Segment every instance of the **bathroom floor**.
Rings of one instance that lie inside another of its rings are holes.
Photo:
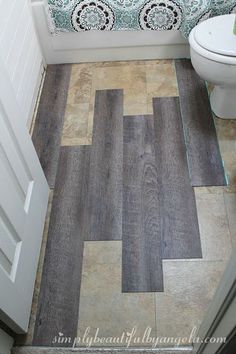
[[[66,248],[70,239],[68,225],[60,225],[56,230],[51,225],[67,216],[73,225],[74,212],[79,213],[80,210],[76,203],[79,190],[86,199],[86,192],[80,182],[81,169],[86,165],[86,151],[83,156],[85,164],[76,166],[76,153],[82,154],[80,146],[92,146],[94,123],[94,106],[96,90],[124,89],[124,116],[134,116],[153,115],[153,97],[179,97],[179,93],[175,65],[173,60],[156,60],[154,61],[112,62],[81,64],[69,66],[56,66],[49,70],[59,70],[51,83],[50,103],[44,92],[41,101],[47,101],[44,110],[59,110],[58,121],[47,125],[39,122],[49,113],[38,113],[34,126],[33,139],[40,157],[46,161],[43,165],[51,188],[50,198],[35,289],[29,332],[26,337],[19,339],[24,345],[61,346],[72,346],[69,337],[77,337],[77,346],[86,346],[82,339],[85,334],[87,340],[95,335],[98,328],[97,336],[105,339],[99,342],[93,342],[91,346],[127,346],[127,335],[121,341],[122,333],[134,333],[130,346],[151,347],[149,337],[184,338],[180,345],[189,345],[189,337],[192,330],[200,324],[231,254],[232,247],[236,242],[236,225],[235,221],[236,203],[236,121],[214,118],[221,154],[229,186],[203,186],[193,187],[199,228],[200,250],[190,250],[195,253],[193,257],[167,257],[161,260],[164,289],[140,289],[122,292],[123,271],[122,266],[122,239],[88,240],[79,245],[73,240],[72,246],[79,251],[71,256],[71,250]],[[69,184],[73,185],[73,170],[78,174],[77,189],[69,192],[68,202],[65,203],[67,187],[63,183],[63,178],[68,178]],[[72,279],[61,278],[56,266],[63,268],[65,263],[71,269]],[[60,233],[63,229],[65,233],[65,239],[54,244],[50,239]],[[67,311],[68,331],[58,325]],[[49,259],[53,255],[55,259],[53,271],[46,274]],[[176,346],[176,342],[167,342],[163,339],[156,346]],[[48,133],[47,148],[43,151],[43,141]],[[47,317],[41,316],[44,306],[47,310]],[[56,96],[54,91],[57,84],[61,85]],[[42,296],[48,286],[48,297]],[[57,158],[61,146],[59,168]],[[49,279],[49,274],[54,274],[55,279]],[[41,290],[40,289],[43,271],[45,266]],[[182,96],[182,112],[185,98]],[[54,323],[48,318],[55,318]],[[167,215],[170,210],[164,210]],[[81,256],[74,259],[74,255]]]

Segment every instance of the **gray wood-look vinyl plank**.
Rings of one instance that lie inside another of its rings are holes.
[[[167,98],[153,98],[153,105],[154,113],[155,145],[156,159],[158,175],[159,197],[161,214],[162,254],[163,259],[196,258],[202,257],[199,231],[196,206],[194,192],[191,186],[188,170],[181,117],[179,102],[179,98],[175,97]]]
[[[71,72],[71,65],[50,65],[48,66],[40,100],[32,137],[33,142],[50,188],[54,188],[60,149],[61,136],[62,132],[66,105]]]
[[[91,149],[90,167],[89,170],[88,195],[86,208],[87,212],[85,239],[90,241],[109,240],[121,240],[122,236],[122,190],[123,146],[123,90],[101,90],[96,92],[95,103],[94,116],[93,139]]]
[[[76,353],[83,354],[151,354],[162,354],[160,353],[169,354],[193,354],[191,347],[186,347],[182,350],[178,348],[177,350],[172,349],[170,350],[163,350],[151,348],[144,348],[146,349],[138,348],[133,349],[127,348],[85,348],[87,349],[79,348],[74,348],[72,349],[68,348],[62,349],[64,348],[46,348],[24,347],[16,347],[12,349],[12,354],[72,354]]]
[[[83,247],[84,206],[87,193],[88,170],[90,154],[90,147],[81,147],[62,147],[61,150],[55,187],[50,220],[48,239],[46,249],[42,279],[34,334],[33,345],[51,346],[53,338],[60,332],[64,334],[64,336],[74,338],[77,334],[79,306],[81,273],[82,269]]]
[[[155,141],[153,123],[153,116],[132,116],[124,118],[124,150],[123,173],[123,212],[122,267],[122,292],[148,292],[163,291],[162,251],[161,238],[161,228],[159,200],[159,195],[160,191],[157,176],[159,167],[156,165],[155,154]]]
[[[217,139],[216,133],[207,90],[205,82],[197,75],[193,68],[190,60],[186,59],[175,60],[176,71],[179,89],[180,101],[185,138],[187,150],[189,170],[192,186],[211,186],[226,185],[225,175],[222,161]]]

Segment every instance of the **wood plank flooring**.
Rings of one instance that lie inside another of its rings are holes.
[[[163,291],[162,253],[161,230],[160,213],[159,196],[160,190],[157,177],[158,173],[155,157],[155,140],[153,124],[153,116],[124,117],[124,150],[123,185],[123,219],[122,242],[122,292],[140,292]]]
[[[167,97],[163,98],[153,98],[155,141],[155,146],[157,170],[158,174],[157,178],[160,193],[159,194],[161,222],[162,255],[163,259],[196,258],[202,257],[200,240],[194,191],[190,184],[184,140],[179,103],[178,97]]]
[[[32,138],[36,150],[50,188],[54,188],[55,181],[59,156],[61,137],[63,126],[65,112],[69,85],[71,72],[71,65],[48,65],[46,75],[40,100]]]
[[[225,183],[223,169],[218,147],[214,125],[209,109],[208,97],[204,84],[195,74],[188,60],[175,61],[180,93],[180,104],[177,97],[153,98],[154,115],[123,116],[123,90],[104,90],[96,91],[92,146],[61,147],[59,160],[59,151],[71,66],[67,65],[49,67],[36,121],[33,140],[50,186],[55,187],[38,308],[33,345],[52,346],[53,337],[60,332],[69,337],[76,337],[78,324],[80,286],[84,241],[122,240],[122,292],[155,292],[164,290],[162,266],[162,259],[182,259],[202,257],[195,199],[192,185],[217,185]]]
[[[38,305],[38,311],[34,334],[33,345],[39,345],[48,346],[52,345],[53,338],[61,332],[67,337],[76,337],[78,323],[80,284],[82,267],[83,249],[83,232],[84,206],[87,190],[88,171],[90,152],[90,147],[62,147],[59,162],[51,214],[49,229],[40,294]]]
[[[85,240],[95,241],[114,240],[121,240],[122,236],[122,178],[123,156],[123,90],[101,90],[96,92],[94,116],[93,139],[91,149],[91,153],[89,173],[89,184],[86,211],[87,220],[86,223]]]
[[[226,185],[226,181],[215,129],[207,91],[205,82],[197,75],[192,66],[190,60],[186,59],[175,60],[176,71],[179,89],[180,101],[187,151],[189,168],[192,186],[211,186]]]

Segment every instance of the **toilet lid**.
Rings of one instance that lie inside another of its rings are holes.
[[[195,29],[194,36],[197,43],[202,47],[212,52],[223,55],[236,57],[236,36],[233,32],[235,18],[235,14],[229,14],[231,15],[226,15],[214,17],[200,23]]]

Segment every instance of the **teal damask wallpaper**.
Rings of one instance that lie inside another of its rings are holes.
[[[47,4],[52,32],[57,33],[62,31],[71,32],[93,30],[170,30],[180,29],[185,37],[188,37],[191,29],[201,21],[210,17],[223,14],[236,12],[236,0],[45,0]]]

